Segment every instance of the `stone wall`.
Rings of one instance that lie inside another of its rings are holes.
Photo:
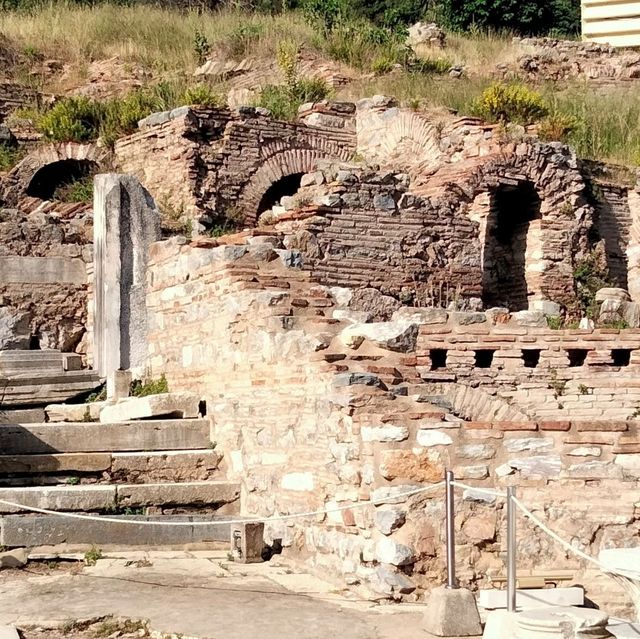
[[[42,203],[33,199],[24,199],[17,209],[0,209],[0,294],[2,315],[4,319],[0,321],[0,350],[6,348],[55,348],[67,352],[73,351],[84,352],[86,346],[83,341],[86,328],[87,279],[86,274],[87,265],[92,260],[91,237],[91,207],[84,204],[64,204],[57,202]]]
[[[408,174],[386,173],[345,166],[314,173],[302,181],[309,186],[298,193],[299,208],[277,213],[264,222],[275,222],[275,228],[285,236],[285,245],[304,251],[305,263],[319,280],[335,285],[373,288],[398,300],[420,306],[447,306],[452,303],[474,307],[508,305],[519,311],[551,300],[569,308],[575,307],[574,267],[590,250],[590,233],[595,212],[586,200],[585,184],[570,150],[560,145],[514,144],[504,145],[500,154],[447,164],[436,172],[411,179]],[[516,237],[518,227],[522,230],[519,242]],[[527,199],[530,211],[521,202]],[[512,299],[514,289],[520,294]]]
[[[634,504],[639,498],[640,446],[635,415],[589,413],[557,407],[535,414],[519,391],[547,388],[567,378],[565,401],[590,401],[605,388],[614,388],[620,405],[621,388],[633,389],[640,379],[636,361],[640,346],[640,331],[554,331],[525,324],[535,314],[451,313],[438,309],[398,308],[392,322],[370,322],[352,289],[324,285],[303,268],[295,251],[285,249],[272,231],[254,231],[225,246],[206,239],[189,244],[178,238],[151,246],[148,300],[150,347],[148,365],[152,375],[166,374],[172,390],[193,389],[205,399],[215,441],[228,475],[243,482],[243,514],[269,515],[348,507],[317,518],[268,526],[269,539],[281,539],[287,552],[345,583],[381,597],[416,598],[444,579],[442,491],[406,497],[407,491],[437,483],[447,467],[461,480],[479,487],[516,486],[523,501],[573,544],[595,555],[602,548],[632,543],[639,526]],[[469,490],[457,495],[458,570],[463,583],[477,587],[504,578],[504,513],[500,502]],[[624,597],[544,537],[528,528],[518,538],[518,567],[573,571],[571,582],[585,585],[589,597],[600,604],[624,604]],[[593,349],[580,375],[575,375],[563,352],[572,347]],[[494,348],[495,369],[473,366],[466,348]],[[624,342],[633,352],[628,366],[615,368],[605,359]],[[531,370],[522,359],[522,348],[541,351],[538,366]],[[433,367],[433,349],[451,348],[442,366]],[[513,387],[510,395],[497,390],[508,378]],[[587,396],[573,388],[579,383],[589,384]],[[379,506],[348,509],[373,499]]]
[[[255,224],[261,199],[269,187],[286,177],[310,172],[320,159],[348,159],[355,151],[354,105],[324,103],[310,106],[298,124],[273,120],[265,110],[243,107],[236,111],[226,109],[180,108],[171,112],[155,114],[140,123],[141,131],[117,142],[115,149],[115,162],[118,170],[136,175],[150,192],[163,210],[165,226],[184,224],[185,220],[192,220],[198,230],[227,219],[237,223]]]

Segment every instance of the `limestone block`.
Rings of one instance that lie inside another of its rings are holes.
[[[118,505],[133,507],[148,506],[205,504],[209,505],[229,503],[235,502],[239,498],[240,490],[239,485],[231,482],[208,481],[196,482],[116,485]]]
[[[456,451],[459,458],[466,459],[492,459],[495,455],[495,448],[488,444],[465,444],[458,447]]]
[[[439,430],[434,430],[430,429],[426,430],[421,429],[417,433],[417,442],[420,446],[429,447],[443,445],[449,445],[453,443],[453,439],[446,433]]]
[[[637,302],[625,302],[622,315],[627,325],[631,328],[636,328],[640,327],[640,304]]]
[[[0,305],[0,351],[11,349],[23,349],[28,348],[31,333],[30,328],[30,314],[16,311]]]
[[[480,480],[485,479],[489,477],[489,468],[485,465],[480,465],[476,466],[466,466],[455,469],[455,475],[458,479],[465,480],[471,479]]]
[[[82,453],[47,454],[29,455],[0,455],[0,473],[66,473],[107,471],[110,467],[112,458],[110,453]]]
[[[629,301],[631,299],[627,291],[623,289],[619,288],[611,287],[600,288],[596,293],[595,298],[595,302],[603,302],[606,300],[615,300],[620,302]]]
[[[26,565],[28,561],[28,550],[25,548],[17,548],[12,550],[0,553],[0,569],[5,568],[20,568]]]
[[[482,634],[482,628],[476,602],[472,593],[465,589],[449,589],[445,587],[439,587],[432,590],[427,604],[427,608],[424,617],[424,629],[434,635],[441,637],[457,637],[476,636]]]
[[[51,487],[43,486],[16,488],[0,488],[0,499],[27,506],[54,510],[77,511],[99,511],[106,510],[115,506],[115,486],[83,485],[79,486],[55,486]],[[12,513],[19,512],[21,508],[0,504],[0,513]]]
[[[408,29],[407,43],[409,46],[424,45],[443,47],[445,43],[446,36],[443,30],[435,23],[417,22]]]
[[[526,451],[539,452],[552,450],[554,446],[554,440],[550,438],[516,438],[512,439],[504,439],[504,448],[509,452],[522,452]]]
[[[462,532],[470,542],[478,542],[494,541],[496,534],[496,519],[495,515],[482,515],[478,514],[471,517],[462,525]]]
[[[87,273],[85,261],[79,258],[49,257],[3,256],[0,259],[0,284],[18,283],[23,284],[65,284],[81,286],[87,283]]]
[[[476,324],[483,323],[487,322],[487,317],[485,313],[479,312],[453,312],[450,316],[455,323],[459,325],[471,325]]]
[[[400,352],[411,352],[415,351],[418,328],[416,324],[408,324],[402,321],[382,322],[363,324],[354,324],[344,329],[340,334],[340,339],[348,348],[357,349],[365,339],[382,348]]]
[[[375,525],[378,530],[385,535],[390,535],[395,530],[401,527],[405,522],[406,518],[406,514],[404,511],[396,509],[378,509],[375,513]]]
[[[539,311],[519,311],[512,314],[512,318],[515,323],[520,326],[530,327],[547,328],[547,322],[545,314]]]
[[[557,455],[539,456],[535,455],[527,458],[508,460],[509,466],[518,470],[521,474],[523,478],[532,479],[542,478],[546,479],[559,477],[562,467],[561,458]]]
[[[407,427],[403,426],[387,425],[382,425],[384,426],[363,427],[361,431],[361,437],[364,442],[399,442],[408,439],[409,435],[409,431]]]
[[[309,472],[304,473],[300,472],[295,473],[290,473],[283,476],[281,480],[281,487],[286,490],[299,491],[313,491],[315,486],[313,474]]]
[[[448,314],[446,310],[438,308],[424,308],[402,307],[393,313],[393,321],[403,321],[421,325],[424,324],[428,325],[433,324],[443,324],[447,322],[448,318]]]
[[[400,485],[396,486],[387,486],[378,488],[372,491],[371,496],[372,503],[377,504],[397,504],[405,502],[408,498],[406,495],[412,491],[416,490],[416,485]]]
[[[383,564],[390,564],[396,566],[401,566],[410,564],[414,562],[414,551],[408,546],[399,543],[388,537],[384,537],[377,542],[375,552],[375,556],[377,561]]]
[[[408,594],[414,591],[416,587],[410,579],[406,575],[390,566],[385,565],[381,565],[376,568],[375,577],[372,581],[372,586],[375,590],[384,594],[392,595],[399,594]]]
[[[133,420],[170,416],[185,419],[198,417],[198,410],[199,400],[198,396],[187,392],[172,392],[144,397],[133,397],[122,399],[112,404],[106,404],[100,412],[100,422],[105,423],[115,423]]]

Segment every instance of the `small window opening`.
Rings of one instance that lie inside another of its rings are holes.
[[[541,350],[539,349],[522,349],[522,356],[524,367],[531,368],[535,368],[539,365]]]
[[[431,361],[431,371],[441,369],[446,367],[447,355],[447,349],[430,349],[429,353]]]
[[[31,335],[29,339],[29,350],[41,350],[40,337],[36,335]]]
[[[611,352],[612,361],[614,366],[628,366],[630,362],[631,350],[629,349],[613,349]]]
[[[589,351],[586,349],[567,349],[567,355],[569,359],[569,367],[580,367],[584,365],[587,356]]]
[[[495,350],[484,349],[475,351],[475,368],[490,368],[493,362],[493,358],[495,353]]]

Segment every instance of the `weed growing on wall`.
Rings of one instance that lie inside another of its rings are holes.
[[[159,379],[149,379],[144,381],[140,380],[132,380],[130,388],[130,396],[135,397],[145,397],[151,395],[169,393],[168,383],[164,374],[163,373]]]

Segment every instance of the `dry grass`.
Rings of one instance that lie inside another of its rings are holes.
[[[290,40],[318,53],[331,51],[331,43],[306,23],[301,15],[293,12],[273,16],[227,11],[206,14],[188,13],[148,6],[121,7],[104,4],[91,8],[55,2],[34,13],[0,13],[0,31],[19,49],[31,55],[38,54],[61,60],[68,65],[67,82],[81,83],[91,61],[108,59],[117,56],[126,63],[141,65],[152,70],[152,82],[180,80],[191,76],[199,61],[195,42],[197,31],[202,34],[213,55],[222,59],[245,57],[274,59],[280,41]],[[337,98],[355,99],[376,94],[394,95],[413,108],[447,108],[463,114],[471,114],[473,101],[494,81],[491,75],[497,64],[514,62],[518,54],[510,34],[475,32],[467,35],[450,34],[444,56],[452,62],[467,67],[468,76],[460,79],[397,71],[376,77],[361,72],[361,79],[342,89]],[[626,163],[640,163],[640,92],[633,88],[610,88],[598,93],[590,86],[575,83],[564,87],[538,86],[553,116],[570,116],[578,125],[568,136],[580,156]],[[379,51],[365,42],[357,53],[363,59],[372,60]],[[59,80],[48,78],[49,89],[59,88]]]

